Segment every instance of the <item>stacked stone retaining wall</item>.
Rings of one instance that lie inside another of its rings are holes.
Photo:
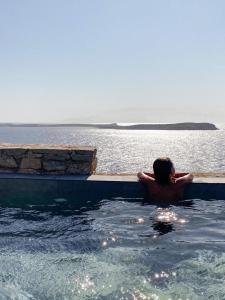
[[[96,148],[88,146],[60,145],[50,145],[38,144],[34,145],[30,144],[21,145],[5,144],[0,144],[0,173],[19,173],[42,174],[56,174],[87,175],[95,173],[97,161],[96,156]]]

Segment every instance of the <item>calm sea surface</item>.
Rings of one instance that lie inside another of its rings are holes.
[[[208,171],[225,172],[225,130],[211,131],[152,131],[130,130],[114,130],[110,129],[104,130],[86,128],[56,127],[53,128],[49,127],[30,128],[20,127],[0,127],[0,142],[13,143],[50,143],[93,145],[97,147],[98,165],[97,172],[128,172],[135,173],[141,169],[150,170],[154,159],[160,156],[169,156],[174,162],[177,170],[182,171],[203,172]]]

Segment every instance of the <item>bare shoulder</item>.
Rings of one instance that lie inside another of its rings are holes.
[[[193,174],[189,173],[185,175],[177,178],[175,182],[176,182],[176,184],[180,185],[184,185],[192,182],[194,177]]]

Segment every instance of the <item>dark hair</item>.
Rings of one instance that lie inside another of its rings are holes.
[[[155,177],[155,181],[160,184],[169,184],[170,182],[170,175],[172,174],[174,167],[172,161],[167,157],[162,157],[164,158],[159,158],[154,161],[153,166],[154,173]]]

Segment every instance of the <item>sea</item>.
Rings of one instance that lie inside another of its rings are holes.
[[[173,161],[177,171],[186,172],[225,172],[225,127],[221,126],[222,129],[214,131],[190,131],[138,130],[98,129],[94,128],[72,127],[0,127],[0,143],[17,143],[24,144],[28,143],[55,144],[71,144],[95,146],[97,149],[97,156],[98,160],[97,169],[97,173],[135,173],[141,170],[147,171],[152,169],[152,163],[156,158],[165,156],[170,157]]]

